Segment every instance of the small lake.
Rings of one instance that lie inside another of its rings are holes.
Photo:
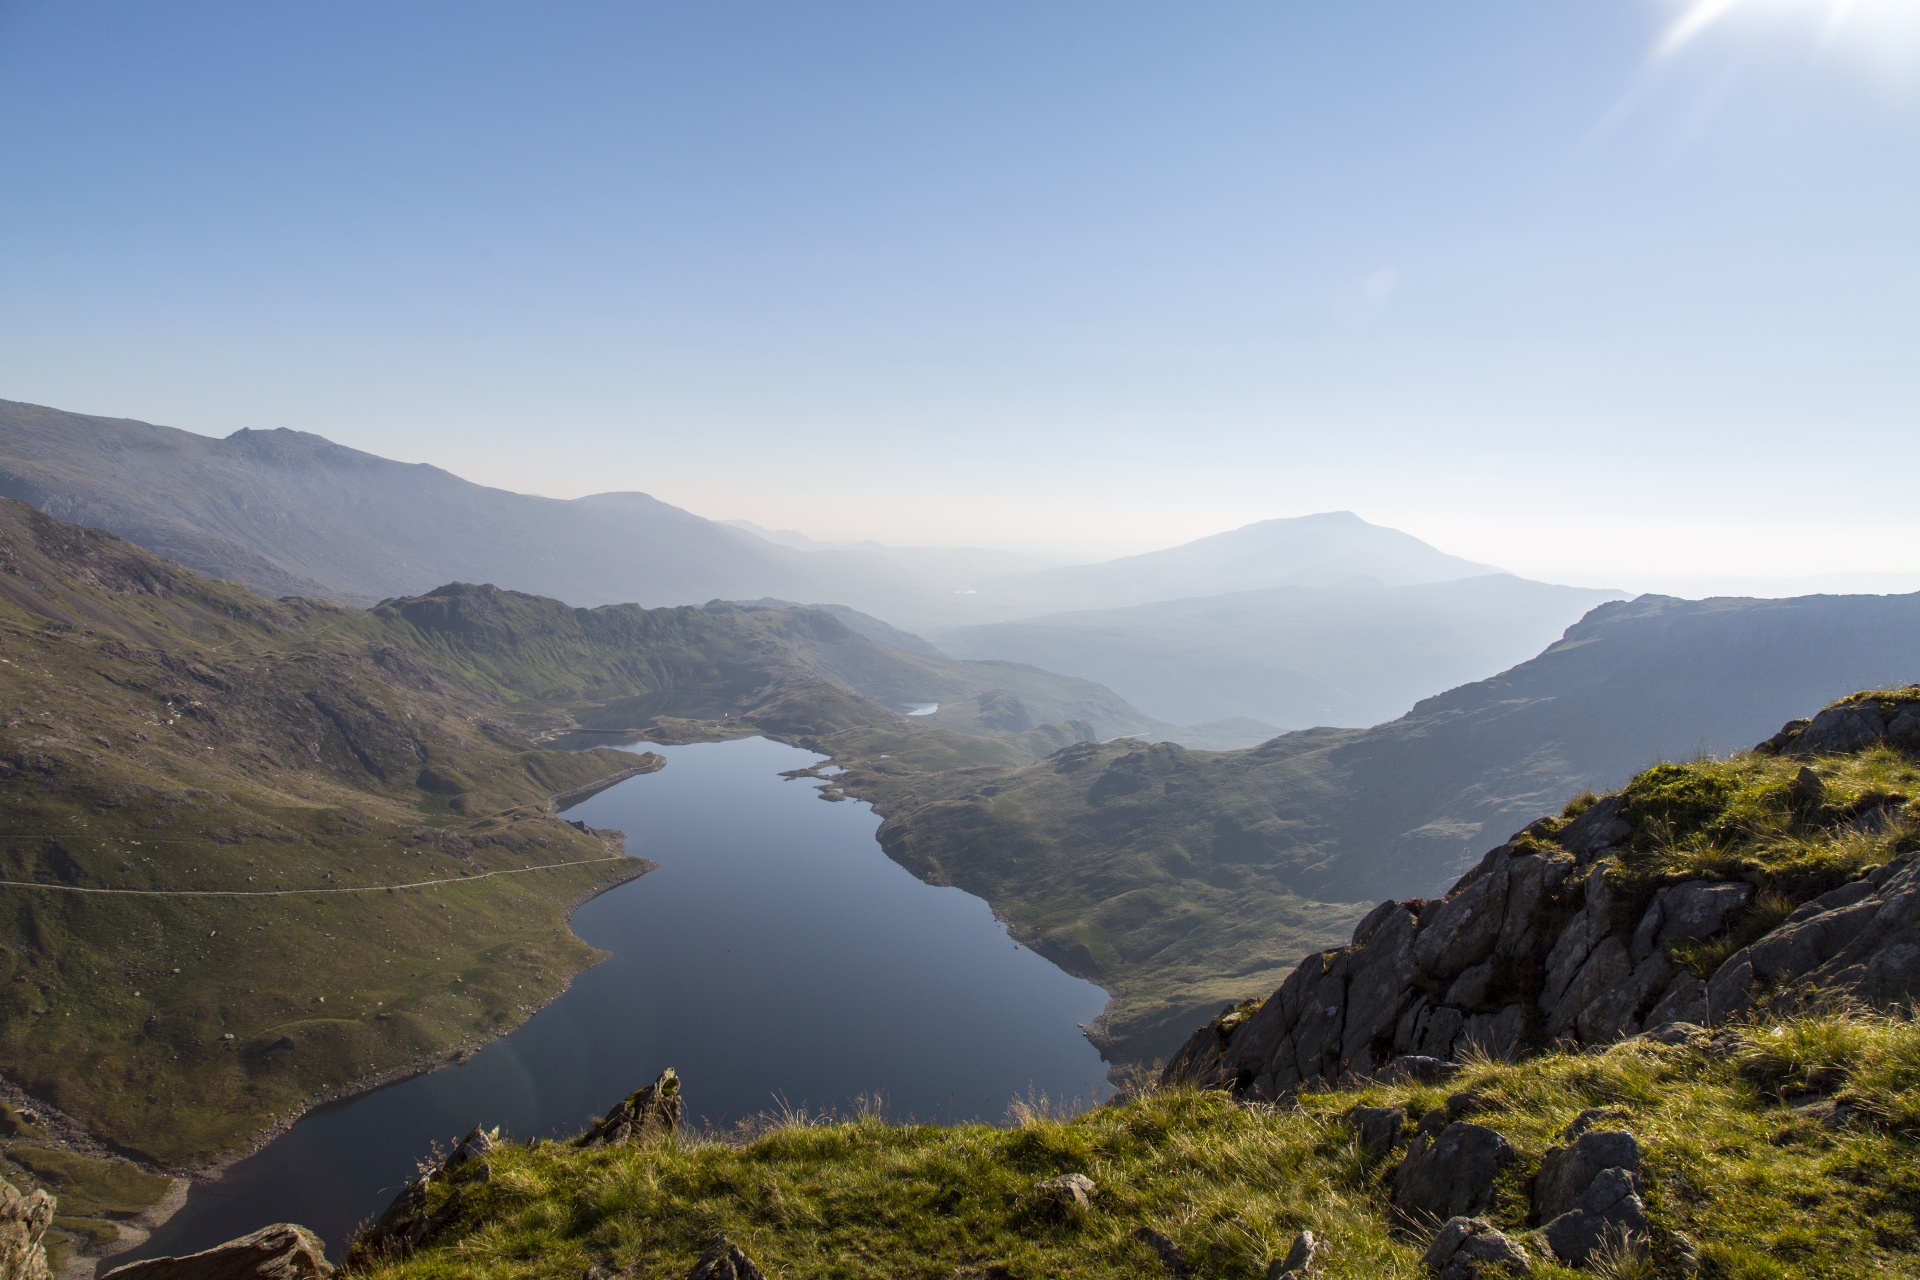
[[[1108,1094],[1103,1062],[1078,1028],[1101,1012],[1105,994],[1014,943],[980,898],[922,883],[885,857],[874,838],[880,819],[861,802],[822,802],[811,780],[778,777],[822,758],[763,738],[683,746],[632,745],[667,757],[666,769],[625,781],[569,809],[568,817],[628,832],[628,851],[654,859],[659,869],[590,901],[574,915],[575,933],[612,957],[578,977],[566,995],[466,1061],[314,1112],[215,1184],[194,1187],[186,1207],[141,1249],[110,1261],[192,1252],[282,1220],[302,1223],[324,1236],[336,1261],[355,1226],[384,1207],[436,1141],[444,1145],[476,1123],[499,1124],[513,1138],[573,1135],[668,1065],[680,1072],[688,1119],[720,1125],[783,1106],[844,1112],[874,1094],[897,1119],[1001,1121],[1014,1097],[1097,1100]]]

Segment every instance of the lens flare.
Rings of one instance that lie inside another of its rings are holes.
[[[1920,0],[1688,0],[1655,47],[1655,58],[1669,57],[1715,28],[1732,27],[1736,22],[1769,19],[1777,25],[1791,23],[1806,26],[1819,43],[1848,47],[1879,62],[1920,60]]]

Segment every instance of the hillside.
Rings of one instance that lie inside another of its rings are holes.
[[[1499,1275],[1858,1280],[1920,1274],[1912,1169],[1920,1123],[1920,1030],[1910,1012],[1920,987],[1919,687],[1852,695],[1730,760],[1656,765],[1610,796],[1582,795],[1492,851],[1440,900],[1380,903],[1343,947],[1307,957],[1269,999],[1248,1001],[1198,1030],[1158,1084],[1138,1083],[1105,1105],[1072,1117],[1037,1099],[1012,1107],[1007,1127],[890,1125],[878,1117],[773,1116],[726,1133],[687,1133],[679,1117],[699,1086],[666,1073],[572,1143],[517,1144],[477,1129],[452,1155],[433,1159],[353,1247],[354,1272],[390,1280],[637,1275],[835,1277],[1185,1276],[1469,1279]],[[134,1264],[123,1280],[160,1280],[170,1262]]]
[[[1214,753],[1128,740],[1076,745],[1031,765],[936,771],[914,758],[914,745],[869,728],[831,741],[848,792],[872,799],[887,819],[880,837],[890,855],[921,877],[984,896],[1022,939],[1114,997],[1099,1037],[1110,1057],[1140,1060],[1169,1054],[1198,1012],[1272,987],[1303,953],[1332,943],[1379,897],[1431,894],[1469,867],[1487,843],[1582,790],[1615,786],[1652,761],[1748,746],[1796,712],[1861,687],[1899,685],[1920,669],[1920,596],[1687,601],[1653,597],[1598,607],[1537,659],[1421,703],[1404,718],[1366,730],[1305,730],[1246,751]]]
[[[906,572],[881,557],[793,551],[637,493],[608,493],[566,502],[483,487],[431,466],[399,463],[291,430],[240,431],[222,440],[136,421],[95,417],[0,400],[0,496],[21,500],[61,519],[109,530],[204,574],[240,582],[270,597],[297,593],[355,605],[416,593],[449,581],[489,582],[582,605],[629,602],[651,605],[694,604],[718,597],[828,599],[863,606],[918,597],[919,589]]]
[[[803,740],[864,727],[896,727],[1007,764],[1030,760],[1102,725],[1142,719],[1104,689],[1029,669],[911,654],[865,638],[825,613],[799,609],[570,607],[553,600],[458,583],[363,611],[301,599],[269,601],[231,583],[204,578],[116,538],[0,501],[0,694],[9,710],[0,734],[0,802],[8,816],[0,942],[12,984],[0,988],[0,1064],[10,1079],[124,1148],[175,1164],[226,1151],[307,1100],[517,1023],[593,957],[564,927],[565,904],[643,868],[617,842],[554,819],[547,799],[635,772],[629,753],[543,750],[534,740],[587,728],[701,737],[761,731]],[[963,723],[986,706],[1072,720],[1079,727],[977,726],[987,739],[910,723],[877,700],[958,699]],[[337,891],[430,880],[471,881],[389,896]]]
[[[1421,698],[1510,667],[1540,652],[1591,608],[1619,593],[1548,585],[1500,574],[1402,586],[1358,585],[1296,586],[1163,601],[1124,608],[1059,614],[936,631],[931,638],[954,656],[1012,659],[1096,680],[1154,717],[1180,724],[1247,718],[1271,726],[1264,735],[1236,745],[1251,745],[1286,730],[1320,726],[1367,726],[1399,717]]]

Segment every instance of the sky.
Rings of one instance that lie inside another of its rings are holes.
[[[1530,577],[1631,589],[1920,589],[1920,0],[1557,0],[952,3],[104,3],[0,1],[0,397],[220,434],[286,426],[506,488],[563,496],[636,488],[700,513],[832,538],[1013,547],[1081,558],[1146,550],[1269,517],[1343,508]]]

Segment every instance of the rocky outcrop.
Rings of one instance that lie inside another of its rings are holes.
[[[667,1068],[652,1083],[623,1100],[589,1131],[576,1140],[576,1146],[626,1145],[669,1136],[677,1131],[681,1117],[680,1083],[674,1068]]]
[[[1550,1046],[1600,1046],[1674,1023],[1704,1024],[1739,1013],[1763,997],[1788,1005],[1844,994],[1881,1008],[1911,1005],[1920,993],[1920,868],[1910,853],[1799,907],[1786,922],[1734,954],[1706,979],[1680,961],[1733,948],[1756,907],[1758,878],[1694,879],[1652,886],[1621,872],[1629,854],[1646,847],[1628,798],[1632,791],[1596,800],[1570,818],[1542,819],[1491,851],[1439,901],[1382,902],[1358,923],[1348,946],[1308,956],[1256,1010],[1241,1006],[1195,1033],[1163,1072],[1165,1082],[1220,1087],[1257,1099],[1276,1099],[1304,1087],[1353,1079],[1435,1075],[1439,1064],[1478,1054],[1509,1060]],[[1761,744],[1759,752],[1810,756],[1885,744],[1920,750],[1920,693],[1841,703]],[[1794,816],[1822,830],[1884,830],[1905,797],[1882,798],[1856,813],[1830,810],[1818,775],[1805,768],[1784,794]]]
[[[1266,1273],[1266,1280],[1304,1280],[1322,1250],[1322,1241],[1311,1231],[1303,1231],[1297,1234],[1285,1256],[1270,1263]]]
[[[1092,1179],[1081,1173],[1070,1173],[1060,1176],[1043,1180],[1036,1184],[1036,1191],[1048,1201],[1062,1209],[1083,1211],[1091,1208],[1091,1198],[1095,1190],[1095,1185]]]
[[[424,1243],[437,1225],[429,1208],[429,1189],[434,1182],[458,1175],[488,1177],[488,1168],[483,1159],[499,1140],[500,1128],[485,1129],[476,1125],[464,1138],[456,1142],[451,1153],[437,1164],[424,1163],[418,1176],[406,1185],[372,1226],[354,1239],[349,1262],[407,1256]]]
[[[283,1222],[196,1254],[151,1259],[119,1267],[107,1272],[103,1280],[317,1280],[334,1275],[334,1269],[326,1262],[324,1245],[309,1229]]]
[[[687,1280],[765,1280],[763,1272],[740,1248],[722,1236],[711,1245],[688,1274]]]
[[[1475,1280],[1494,1268],[1503,1267],[1512,1275],[1523,1276],[1531,1274],[1531,1258],[1519,1243],[1496,1229],[1484,1219],[1461,1216],[1448,1220],[1432,1242],[1423,1258],[1424,1265],[1442,1280]]]
[[[1555,1258],[1568,1265],[1583,1266],[1605,1247],[1621,1251],[1643,1248],[1649,1226],[1644,1202],[1639,1197],[1640,1148],[1636,1139],[1627,1131],[1590,1129],[1582,1124],[1595,1114],[1590,1111],[1568,1128],[1569,1143],[1549,1150],[1533,1183],[1533,1206],[1536,1220],[1543,1224],[1540,1235]]]
[[[0,1178],[0,1280],[51,1280],[43,1244],[43,1237],[54,1216],[56,1201],[45,1192],[38,1189],[24,1195],[6,1180]]]
[[[1920,863],[1910,853],[1801,906],[1781,925],[1728,959],[1705,986],[1701,1021],[1724,1019],[1750,1008],[1762,992],[1773,992],[1772,1007],[1784,1010],[1813,1005],[1839,991],[1879,1008],[1911,1007],[1920,987]]]
[[[1756,747],[1756,752],[1803,757],[1856,752],[1884,742],[1908,751],[1920,750],[1920,695],[1910,688],[1888,696],[1857,695],[1820,712],[1814,719],[1790,721],[1778,734]]]

